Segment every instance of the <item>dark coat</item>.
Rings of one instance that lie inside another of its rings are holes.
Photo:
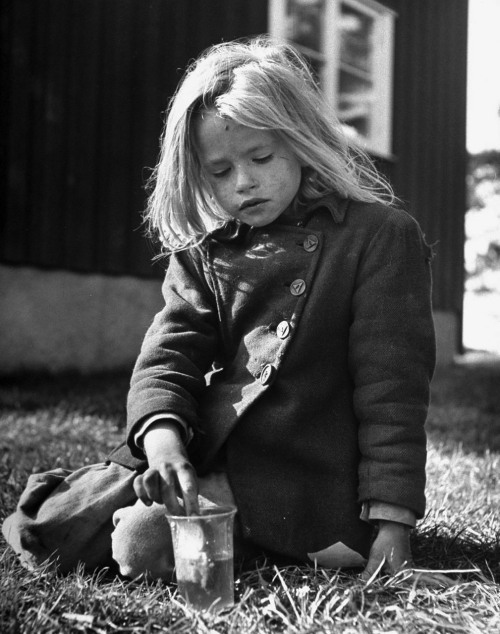
[[[260,229],[241,226],[233,234],[215,233],[200,246],[172,256],[164,283],[165,308],[156,317],[147,334],[132,377],[128,403],[128,446],[117,451],[110,459],[137,468],[143,456],[131,439],[138,424],[151,414],[174,411],[194,429],[194,438],[187,448],[200,476],[209,471],[223,458],[246,536],[264,548],[301,558],[339,541],[366,555],[369,547],[370,527],[359,519],[361,502],[375,500],[408,507],[420,518],[424,512],[426,441],[424,429],[429,399],[429,385],[435,362],[435,345],[431,303],[430,251],[415,220],[406,213],[378,205],[355,203],[330,197],[308,209],[301,222],[291,225],[283,218]],[[206,388],[206,374],[215,367]]]

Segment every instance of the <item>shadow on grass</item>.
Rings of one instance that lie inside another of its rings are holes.
[[[437,525],[429,527],[423,526],[413,533],[411,539],[412,551],[416,567],[437,570],[466,570],[475,569],[479,572],[489,581],[500,582],[500,535],[493,539],[487,540],[482,536],[470,533],[466,527],[461,528],[457,526],[449,528]],[[465,573],[466,577],[476,578],[478,573]]]
[[[437,444],[451,445],[461,445],[466,452],[484,453],[486,450],[500,452],[500,356],[488,354],[477,354],[469,353],[450,366],[438,368],[432,383],[432,394],[427,426],[428,438]]]
[[[67,373],[58,375],[42,374],[29,374],[14,376],[2,377],[0,384],[0,413],[13,410],[21,414],[26,414],[49,408],[63,406],[67,411],[71,411],[88,416],[118,416],[125,421],[125,413],[126,399],[130,377],[130,372],[85,375],[74,373]]]

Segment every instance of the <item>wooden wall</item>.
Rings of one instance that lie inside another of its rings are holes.
[[[5,161],[8,166],[0,228],[0,261],[73,270],[109,273],[152,274],[151,251],[141,232],[141,213],[145,204],[144,184],[157,158],[164,111],[187,62],[204,48],[217,41],[266,31],[267,1],[238,2],[222,0],[17,0],[4,6],[2,20],[4,105],[1,133]]]
[[[412,214],[418,218],[430,243],[435,243],[436,257],[434,261],[434,304],[437,309],[453,311],[461,315],[462,309],[464,274],[463,258],[464,244],[464,220],[466,200],[466,76],[468,0],[388,0],[383,2],[397,10],[394,100],[394,162],[390,169],[397,193],[406,201]]]
[[[0,132],[3,158],[0,233],[0,262],[91,272],[143,275],[159,275],[151,265],[152,252],[141,230],[141,212],[145,204],[144,183],[156,160],[164,111],[187,62],[211,43],[267,31],[267,0],[17,0],[6,3],[2,11],[2,120]],[[394,160],[380,162],[399,194],[422,225],[429,241],[438,244],[434,268],[435,308],[461,312],[463,281],[463,218],[465,207],[465,91],[467,0],[384,0],[384,4],[397,11],[394,100]]]

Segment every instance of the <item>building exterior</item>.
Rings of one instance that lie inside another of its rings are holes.
[[[466,150],[465,139],[467,0],[36,0],[15,0],[2,8],[2,156],[4,161],[0,227],[0,372],[4,374],[28,370],[78,370],[86,372],[131,367],[144,333],[161,303],[162,264],[152,262],[153,248],[145,238],[140,216],[145,204],[145,182],[156,161],[165,109],[188,61],[212,43],[269,32],[289,39],[308,56],[333,108],[338,111],[348,131],[363,143],[389,178],[409,212],[417,218],[437,253],[434,263],[434,302],[440,362],[447,362],[461,349]]]

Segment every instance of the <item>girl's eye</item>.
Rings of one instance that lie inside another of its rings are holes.
[[[226,169],[218,171],[219,172],[213,172],[212,175],[215,178],[221,178],[225,176],[229,173],[229,168],[226,168]]]
[[[254,158],[253,161],[259,164],[263,164],[268,162],[273,158],[273,154],[270,154],[263,157]]]
[[[267,163],[273,159],[273,153],[260,157],[256,157],[251,160],[257,164],[263,164]],[[212,172],[211,175],[214,178],[222,178],[228,175],[230,171],[230,167],[214,172]]]

